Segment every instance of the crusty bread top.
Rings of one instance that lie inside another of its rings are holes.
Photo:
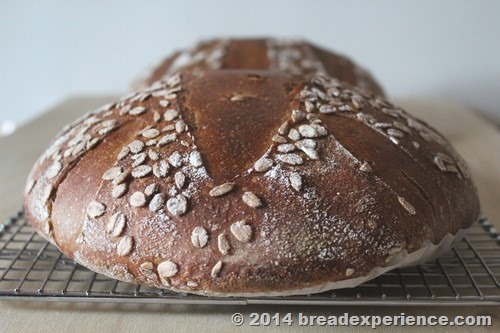
[[[323,73],[378,95],[384,96],[382,88],[365,69],[344,56],[324,49],[302,40],[265,38],[267,39],[216,39],[199,42],[195,47],[176,52],[159,63],[143,78],[134,83],[135,88],[143,89],[155,82],[178,72],[187,72],[197,75],[208,70],[219,70],[223,69],[230,70],[241,69],[264,70],[275,70],[298,76]]]
[[[67,255],[93,270],[121,280],[201,294],[234,294],[272,291],[283,292],[365,275],[375,267],[383,266],[394,255],[402,251],[414,252],[427,239],[436,244],[446,235],[470,226],[478,217],[479,207],[476,190],[463,161],[444,138],[429,126],[370,92],[354,88],[345,83],[319,75],[306,79],[275,71],[241,70],[218,70],[195,74],[176,75],[87,115],[64,128],[34,167],[26,187],[25,210],[33,226]]]

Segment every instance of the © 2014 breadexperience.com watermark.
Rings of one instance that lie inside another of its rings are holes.
[[[487,315],[469,316],[458,315],[453,317],[433,315],[411,315],[403,313],[395,316],[364,315],[349,315],[349,313],[345,313],[341,315],[308,315],[300,312],[296,313],[251,313],[246,317],[240,313],[234,313],[231,317],[231,322],[236,326],[241,326],[245,324],[251,326],[311,326],[366,326],[374,329],[378,327],[399,326],[414,326],[418,327],[429,326],[492,326],[492,317]]]

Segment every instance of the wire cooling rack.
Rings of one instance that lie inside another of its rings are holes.
[[[500,235],[484,217],[469,230],[466,238],[455,246],[450,252],[435,260],[418,266],[390,271],[379,277],[355,288],[343,289],[311,295],[301,296],[244,298],[240,297],[228,298],[198,296],[121,282],[93,272],[67,258],[55,247],[37,234],[27,222],[21,210],[4,224],[0,224],[0,300],[17,299],[54,301],[156,303],[187,304],[290,304],[313,305],[488,305],[500,305]]]

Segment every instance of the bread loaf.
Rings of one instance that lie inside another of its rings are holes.
[[[208,70],[219,70],[224,69],[231,70],[238,69],[275,70],[298,76],[322,73],[348,83],[352,85],[372,92],[377,95],[384,95],[381,87],[366,70],[346,57],[324,49],[307,42],[298,40],[265,38],[267,39],[216,39],[199,42],[195,47],[176,52],[159,63],[143,78],[138,80],[134,83],[134,88],[143,89],[158,80],[178,72],[189,72],[195,75],[200,74]]]
[[[92,270],[119,280],[203,295],[282,295],[299,294],[332,287],[332,283],[362,278],[387,265],[397,255],[413,253],[469,227],[479,216],[479,206],[476,190],[465,163],[445,139],[428,125],[374,94],[320,74],[305,78],[282,72],[250,70],[217,70],[173,75],[143,91],[133,93],[112,104],[90,113],[63,129],[35,165],[29,177],[25,194],[25,212],[35,229],[68,256]],[[430,259],[428,254],[417,259]]]

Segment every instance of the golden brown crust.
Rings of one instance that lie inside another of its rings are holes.
[[[479,208],[476,190],[463,161],[444,138],[426,124],[378,97],[322,75],[306,79],[279,72],[248,70],[221,70],[173,77],[86,116],[64,129],[34,167],[29,178],[25,200],[25,211],[36,230],[58,246],[65,254],[93,270],[121,280],[195,293],[227,295],[245,293],[286,292],[366,275],[375,267],[383,267],[391,257],[402,251],[414,252],[428,239],[436,245],[445,235],[470,226],[478,218]]]
[[[208,70],[229,70],[245,69],[264,70],[278,70],[293,75],[299,76],[322,73],[346,82],[356,87],[367,90],[377,95],[384,95],[383,89],[366,70],[346,57],[301,40],[264,38],[260,39],[215,39],[201,42],[193,48],[179,51],[166,58],[151,70],[150,74],[140,81],[135,82],[136,87],[145,88],[154,82],[180,71],[197,75]]]

